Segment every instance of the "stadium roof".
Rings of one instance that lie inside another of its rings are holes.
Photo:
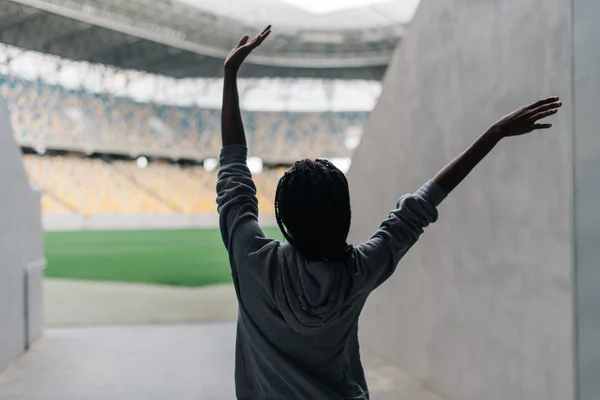
[[[241,73],[247,77],[257,77],[363,79],[380,79],[395,47],[404,33],[404,25],[411,17],[418,0],[391,1],[381,4],[323,14],[316,14],[278,0],[0,0],[0,42],[26,49],[47,53],[70,59],[86,61],[180,78],[199,77],[217,77],[221,75],[223,59],[243,34],[258,31],[268,23],[274,24],[274,33],[255,55],[248,59],[248,64]]]

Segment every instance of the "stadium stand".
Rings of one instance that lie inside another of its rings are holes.
[[[168,213],[172,210],[158,198],[143,190],[127,177],[122,175],[111,165],[101,160],[86,157],[66,156],[46,156],[42,157],[27,155],[24,158],[24,163],[30,177],[43,191],[46,195],[60,202],[63,207],[85,215],[96,213]],[[51,208],[44,208],[44,212],[52,213]]]
[[[48,214],[76,213],[86,215],[101,213],[116,214],[167,213],[199,214],[216,212],[215,197],[216,171],[208,172],[198,164],[207,158],[217,157],[220,149],[220,110],[138,103],[130,99],[66,88],[0,74],[0,92],[7,100],[17,141],[24,148],[36,149],[41,155],[25,154],[24,163],[31,179],[43,191],[42,210]],[[351,151],[345,143],[349,131],[362,130],[369,114],[364,112],[254,112],[244,112],[250,154],[261,157],[266,164],[285,165],[302,158],[350,157]],[[276,184],[283,170],[266,168],[261,174],[255,174],[261,213],[272,215]],[[140,168],[130,159],[139,155],[147,155],[152,158],[146,168]],[[125,155],[129,160],[93,159],[90,154]],[[197,164],[190,166],[167,161],[182,158],[193,159]],[[43,155],[47,149],[67,151],[66,155]]]
[[[130,161],[118,161],[112,163],[112,167],[117,171],[127,177],[138,186],[149,193],[153,193],[172,209],[178,212],[190,214],[209,213],[216,212],[214,189],[216,185],[216,172],[208,173],[203,168],[198,166],[187,167],[160,161],[149,163],[147,167],[142,169]]]
[[[140,168],[132,161],[116,161],[108,162],[95,158],[71,156],[41,156],[28,154],[22,159],[30,178],[44,193],[42,207],[43,213],[57,213],[62,214],[72,212],[88,215],[96,213],[121,214],[151,213],[155,214],[168,213],[202,214],[216,212],[215,192],[216,172],[206,172],[202,166],[187,166],[161,161],[150,162],[146,168]],[[268,216],[273,214],[273,202],[277,181],[285,170],[280,168],[265,171],[255,176],[258,194],[260,211]]]
[[[17,141],[23,146],[73,150],[132,155],[148,155],[171,158],[190,158],[198,160],[217,156],[220,148],[220,110],[169,106],[136,102],[132,100],[104,94],[94,94],[12,77],[0,75],[0,92],[8,101]],[[369,114],[365,112],[244,112],[250,153],[272,163],[290,163],[300,158],[314,158],[349,157],[352,151],[345,146],[346,132],[363,128]]]

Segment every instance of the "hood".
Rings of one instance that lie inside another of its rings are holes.
[[[316,333],[324,330],[337,321],[348,308],[352,291],[350,267],[352,261],[344,262],[332,262],[326,261],[310,262],[288,244],[290,251],[284,252],[286,255],[280,264],[281,272],[279,281],[274,290],[279,309],[287,323],[298,333]]]

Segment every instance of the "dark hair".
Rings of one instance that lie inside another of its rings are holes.
[[[351,212],[348,182],[343,173],[329,161],[320,159],[312,160],[307,159],[296,162],[284,175],[280,180],[277,187],[275,198],[275,213],[278,225],[287,241],[310,261],[317,261],[326,259],[332,261],[345,261],[351,253],[351,248],[346,241],[351,221]]]

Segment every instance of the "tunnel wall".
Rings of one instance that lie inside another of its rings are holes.
[[[370,297],[360,321],[361,343],[372,348],[450,400],[556,400],[573,399],[574,387],[573,266],[574,244],[573,212],[574,172],[573,166],[572,3],[567,0],[423,0],[404,40],[395,53],[383,83],[383,90],[348,173],[354,217],[350,237],[353,244],[368,239],[402,193],[415,191],[497,119],[519,107],[549,95],[560,95],[565,104],[551,130],[504,140],[440,206],[440,220],[429,228],[400,264],[394,276]]]
[[[42,327],[41,288],[43,270],[45,266],[40,211],[40,195],[29,184],[21,159],[21,152],[14,139],[10,121],[10,115],[4,99],[0,96],[0,371],[24,351],[40,336]]]
[[[574,212],[574,227],[576,290],[577,353],[576,364],[578,374],[577,385],[580,400],[596,400],[600,395],[600,194],[600,138],[597,116],[600,105],[600,26],[597,19],[600,14],[600,3],[596,0],[574,0],[574,7],[574,122]]]

